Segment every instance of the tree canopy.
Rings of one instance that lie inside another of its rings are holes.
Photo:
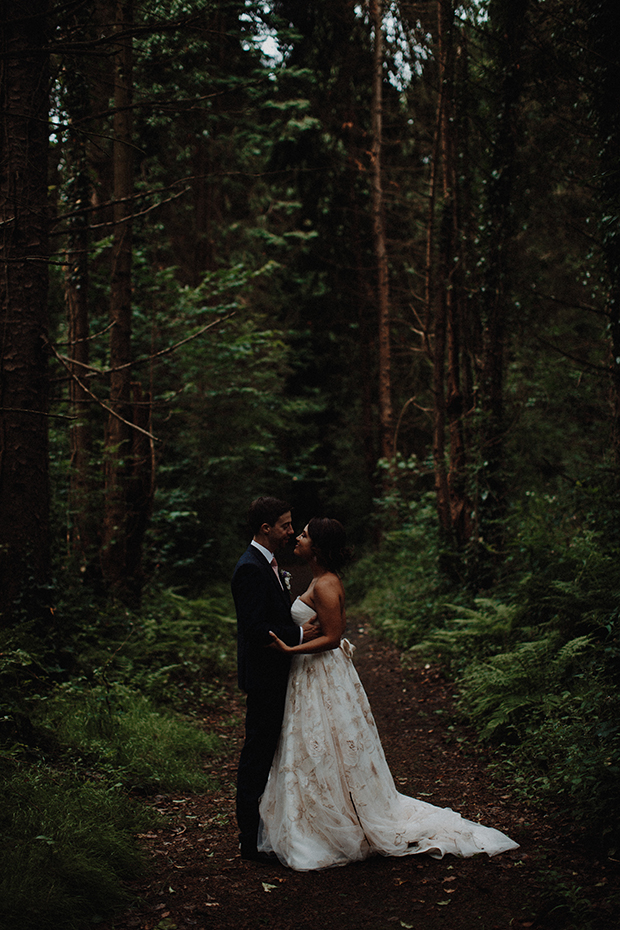
[[[548,0],[544,3],[317,3],[184,0],[173,5],[111,0],[54,6],[33,2],[31,12],[6,13],[5,133],[14,141],[3,157],[3,221],[7,275],[3,284],[3,578],[2,616],[8,617],[30,571],[16,568],[19,551],[43,587],[51,578],[49,548],[63,573],[138,604],[144,585],[158,579],[192,589],[229,568],[247,501],[269,487],[291,498],[300,519],[327,508],[344,518],[361,545],[372,539],[373,499],[392,494],[404,476],[413,495],[435,488],[438,519],[453,569],[475,587],[491,583],[503,564],[506,509],[530,490],[555,490],[618,465],[617,201],[615,60],[610,42],[613,7]]]

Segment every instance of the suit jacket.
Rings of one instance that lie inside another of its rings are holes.
[[[264,556],[256,547],[250,545],[236,565],[231,584],[237,615],[238,679],[241,690],[286,690],[291,657],[274,649],[266,648],[272,641],[269,635],[270,630],[289,645],[299,644],[299,629],[290,616],[291,603],[288,591],[282,587]]]

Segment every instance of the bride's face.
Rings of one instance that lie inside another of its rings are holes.
[[[308,525],[304,529],[297,537],[297,542],[293,553],[306,562],[310,561],[313,555],[312,548],[312,543],[308,533]]]

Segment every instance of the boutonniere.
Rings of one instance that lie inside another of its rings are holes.
[[[280,574],[286,588],[290,593],[291,587],[291,573],[285,570],[280,570]]]

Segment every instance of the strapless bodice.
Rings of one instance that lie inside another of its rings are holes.
[[[301,626],[309,620],[316,616],[316,611],[302,600],[298,596],[291,607],[291,617],[298,626]]]

